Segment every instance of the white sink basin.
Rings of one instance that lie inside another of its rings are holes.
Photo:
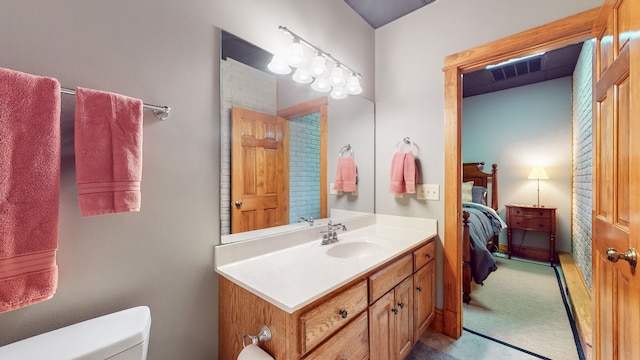
[[[334,246],[327,250],[327,255],[338,258],[360,258],[369,256],[377,253],[382,250],[382,246],[378,244],[367,242],[363,242],[359,241],[357,242],[353,242],[338,244]]]

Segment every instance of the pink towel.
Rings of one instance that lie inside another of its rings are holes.
[[[340,157],[338,161],[337,169],[336,174],[336,178],[334,184],[334,189],[339,191],[352,192],[356,191],[357,175],[357,168],[354,160],[350,157]]]
[[[76,92],[75,149],[76,175],[78,186],[80,209],[83,217],[110,213],[140,211],[140,185],[142,174],[142,130],[143,104],[141,100],[111,93],[77,87]]]
[[[57,287],[58,271],[55,260],[57,248],[60,178],[60,83],[55,79],[35,76],[11,70],[0,68],[0,313],[13,310],[49,299],[54,295]]]
[[[405,193],[412,194],[416,192],[416,188],[415,188],[418,177],[418,170],[416,166],[416,162],[412,152],[407,152],[404,161],[404,165],[403,167],[404,171]]]
[[[415,193],[415,187],[418,177],[418,170],[416,166],[415,158],[411,152],[396,152],[393,157],[391,167],[390,192],[394,194]]]
[[[391,167],[390,192],[394,194],[402,194],[405,192],[404,177],[404,165],[405,157],[407,153],[401,152],[396,152],[393,157]]]

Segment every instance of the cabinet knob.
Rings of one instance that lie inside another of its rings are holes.
[[[399,302],[401,303],[398,303],[398,307],[401,309],[403,309],[405,305],[403,302]]]
[[[431,254],[430,253],[426,253],[425,256],[426,258],[430,258],[431,256]]]
[[[396,308],[392,308],[391,311],[395,314],[397,315],[398,313],[398,309]]]
[[[417,286],[416,289],[419,293],[420,292],[422,291],[422,287],[421,286]]]
[[[347,318],[348,314],[347,310],[343,309],[339,310],[339,312],[340,315],[343,319]]]

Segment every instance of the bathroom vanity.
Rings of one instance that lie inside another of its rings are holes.
[[[235,359],[242,349],[244,334],[256,334],[265,324],[271,329],[272,341],[260,343],[261,347],[277,359],[404,359],[415,343],[433,320],[435,307],[435,238],[437,230],[436,220],[380,215],[370,215],[343,222],[349,231],[338,233],[339,242],[329,245],[321,245],[321,233],[327,225],[313,226],[302,231],[215,247],[216,269],[219,275],[219,359]]]

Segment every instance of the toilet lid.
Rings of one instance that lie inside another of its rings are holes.
[[[144,305],[99,317],[75,324],[0,347],[0,359],[42,360],[40,359],[63,360],[83,358],[98,359],[104,359],[143,343],[148,339],[151,324],[150,309]]]

